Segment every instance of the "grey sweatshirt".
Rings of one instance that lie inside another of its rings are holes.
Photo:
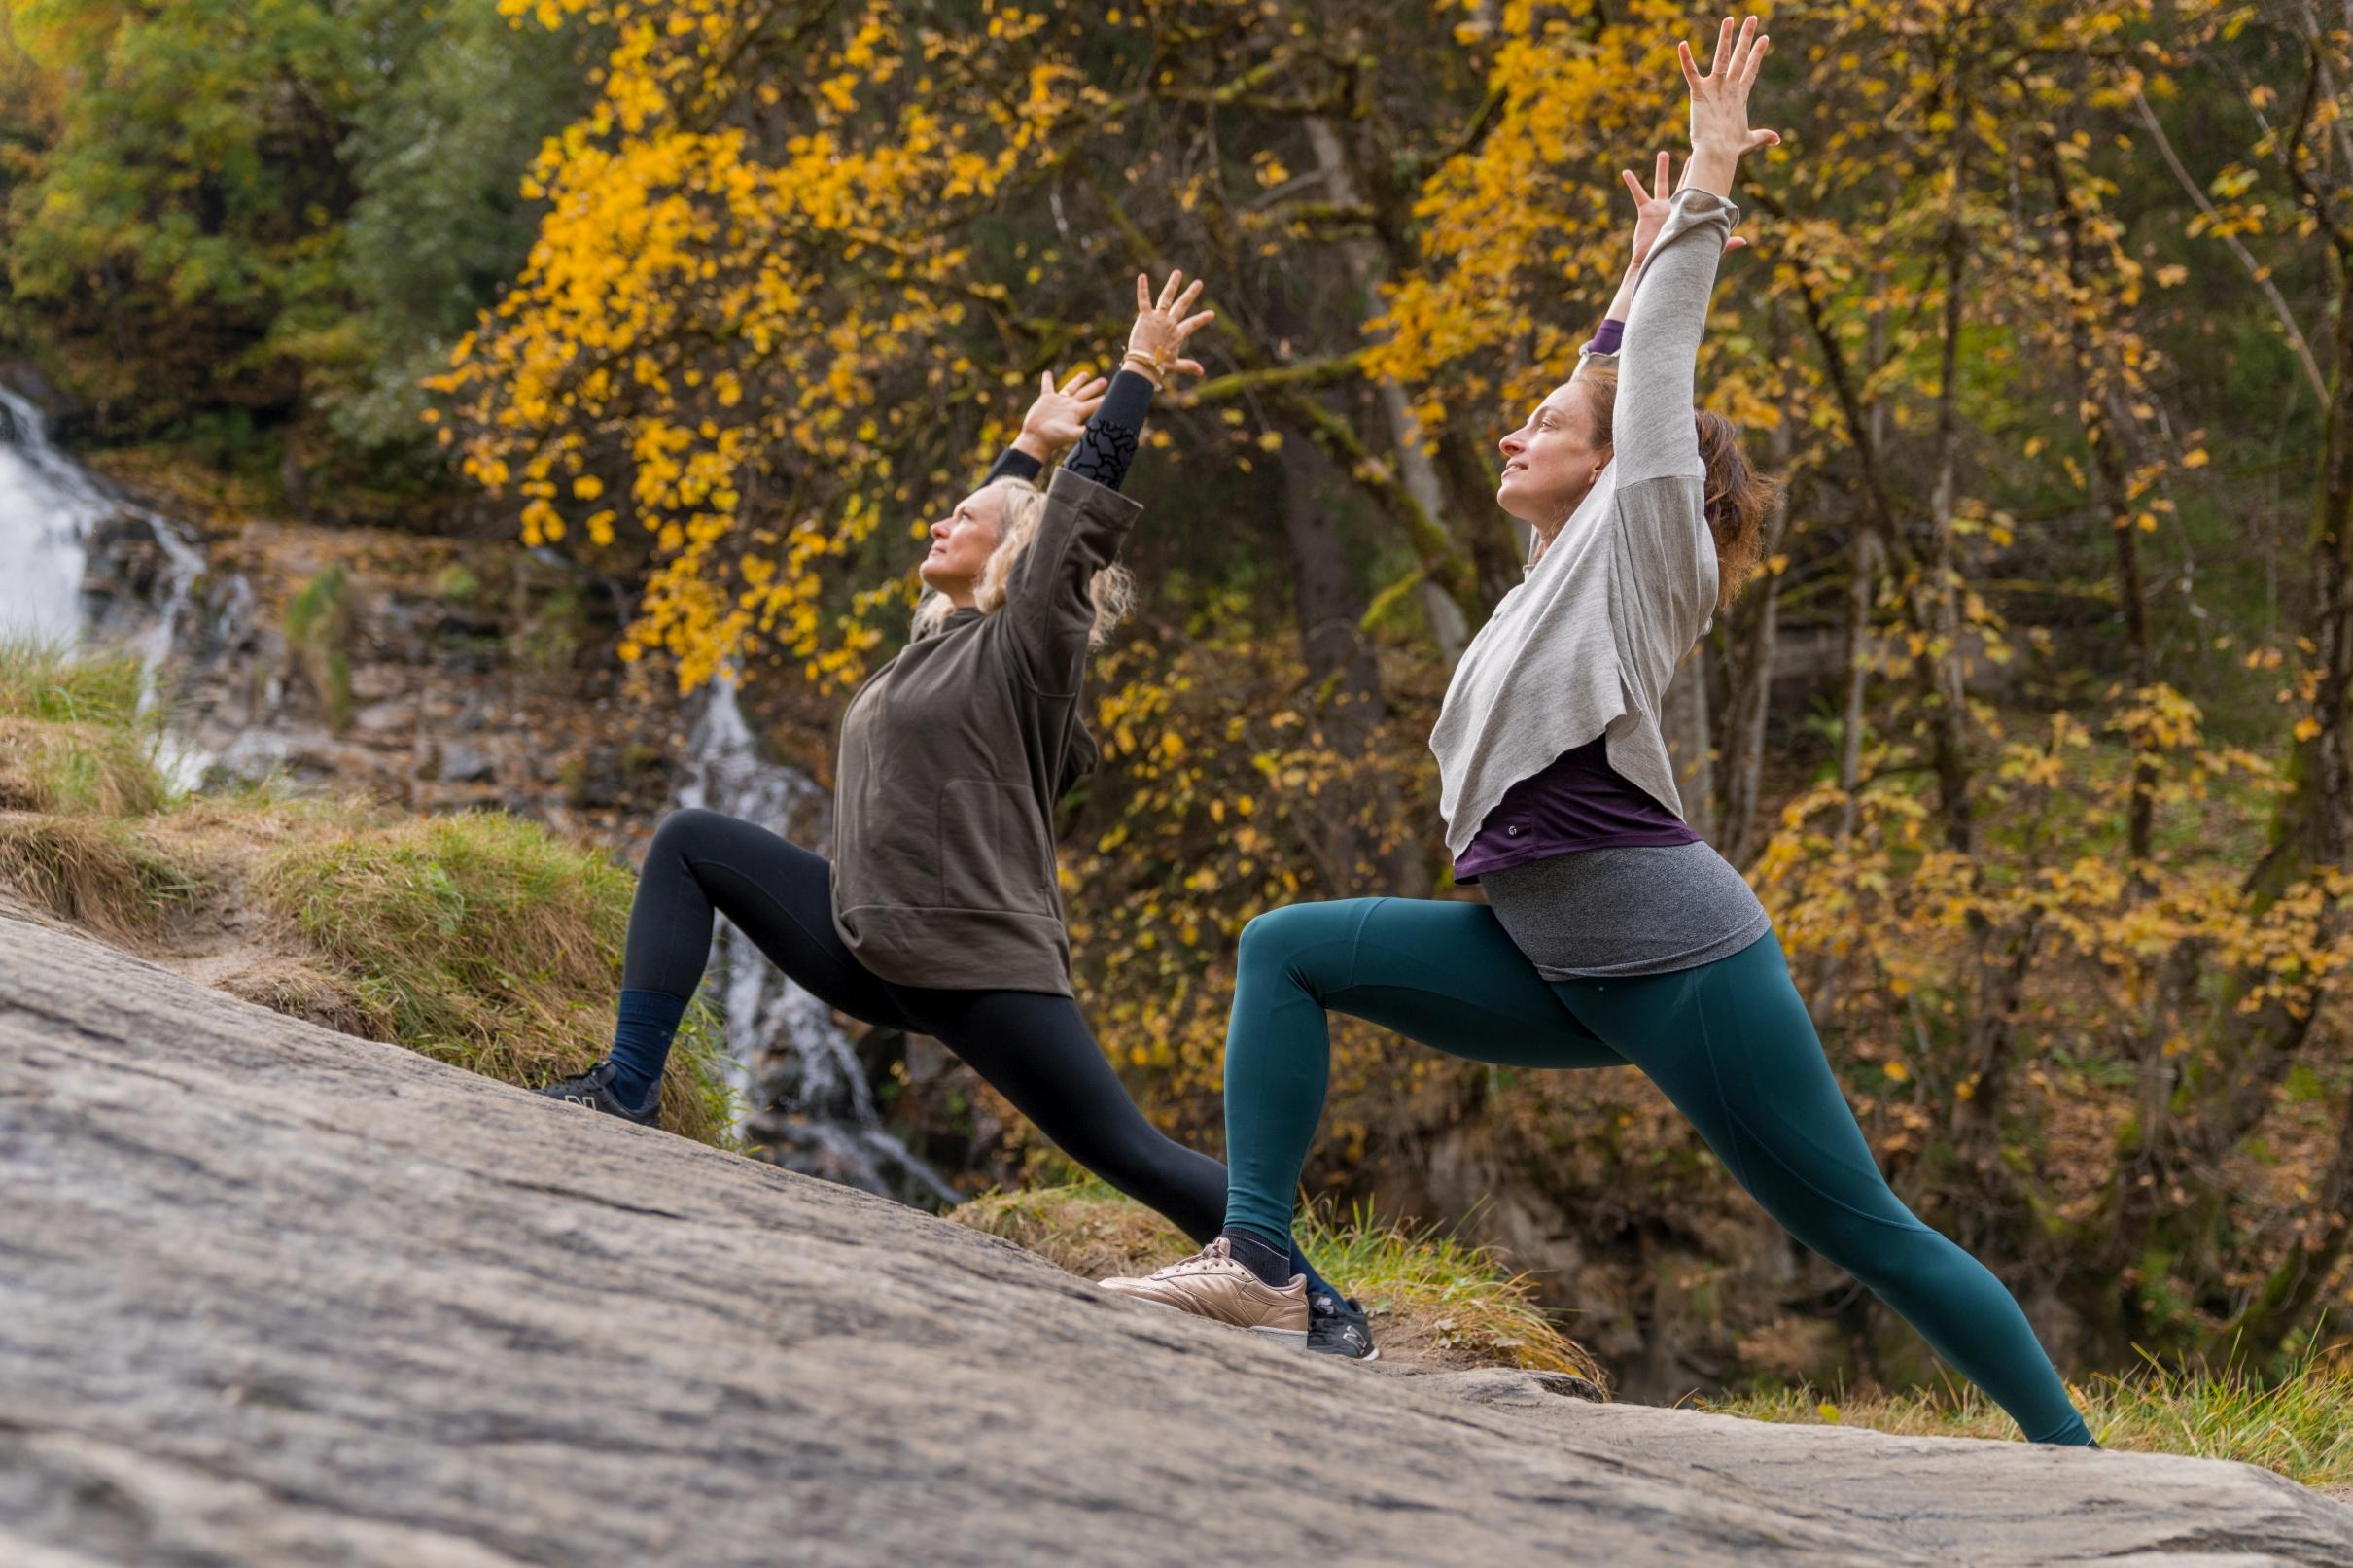
[[[1441,808],[1449,852],[1459,858],[1508,787],[1602,734],[1611,767],[1678,816],[1683,813],[1658,714],[1674,668],[1708,626],[1719,588],[1714,543],[1704,516],[1704,472],[1693,418],[1696,359],[1719,261],[1738,209],[1719,196],[1690,189],[1681,193],[1639,276],[1620,353],[1613,459],[1528,577],[1505,596],[1457,666],[1430,743],[1441,772]]]
[[[917,987],[1071,993],[1070,963],[1052,837],[1054,804],[1089,759],[1079,702],[1095,611],[1089,589],[1094,574],[1115,557],[1141,505],[1066,467],[1054,473],[1036,534],[1013,569],[999,611],[957,610],[937,633],[913,643],[867,680],[844,715],[838,753],[832,894],[835,929],[865,968],[885,981]]]

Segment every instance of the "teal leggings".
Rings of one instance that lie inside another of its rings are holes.
[[[1224,1070],[1229,1167],[1227,1225],[1282,1243],[1289,1237],[1294,1197],[1327,1093],[1329,1011],[1337,1009],[1470,1061],[1523,1067],[1637,1066],[1670,1098],[1740,1184],[1801,1242],[1854,1275],[1916,1328],[1945,1360],[1988,1392],[2036,1443],[2086,1444],[2090,1436],[2017,1303],[1988,1270],[1912,1215],[1887,1185],[1831,1070],[1776,941],[1770,933],[1734,956],[1683,971],[1623,979],[1546,982],[1483,903],[1372,898],[1284,907],[1253,920],[1243,934]]]

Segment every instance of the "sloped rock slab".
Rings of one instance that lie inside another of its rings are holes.
[[[1783,1427],[1566,1399],[1525,1374],[1382,1376],[1102,1296],[1015,1247],[873,1198],[556,1105],[405,1053],[291,1022],[73,937],[0,917],[0,1561],[62,1568],[98,1564],[989,1564],[1271,1562],[1774,1565],[2353,1564],[2353,1511],[2244,1465]]]

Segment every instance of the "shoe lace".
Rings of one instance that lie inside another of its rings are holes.
[[[1152,1277],[1158,1279],[1171,1279],[1204,1272],[1230,1261],[1217,1242],[1213,1241],[1200,1252],[1155,1271]]]

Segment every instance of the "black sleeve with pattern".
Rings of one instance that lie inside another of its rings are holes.
[[[1135,456],[1155,388],[1150,380],[1136,371],[1122,370],[1115,376],[1101,404],[1064,466],[1079,475],[1117,491]]]

